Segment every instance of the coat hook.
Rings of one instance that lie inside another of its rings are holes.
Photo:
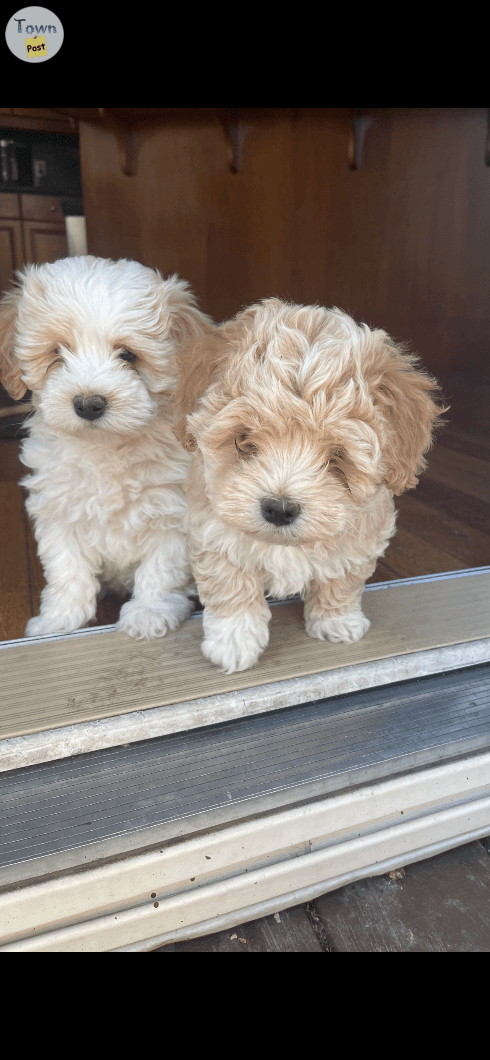
[[[131,176],[135,176],[137,171],[139,149],[140,143],[140,134],[136,131],[130,128],[112,114],[106,108],[98,108],[98,112],[106,127],[115,134],[117,141],[119,152],[121,168],[124,175]]]
[[[354,115],[353,131],[351,135],[349,146],[349,154],[348,169],[355,172],[361,168],[363,149],[366,135],[372,123],[372,118],[367,115],[358,115]]]
[[[244,125],[239,122],[238,111],[236,108],[220,108],[218,114],[220,120],[223,126],[228,143],[229,155],[229,168],[232,173],[240,173],[243,167],[243,155],[244,145],[249,132],[251,131],[252,126],[248,125]]]

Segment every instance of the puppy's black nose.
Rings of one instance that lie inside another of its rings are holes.
[[[261,505],[262,514],[266,521],[277,526],[283,526],[291,524],[297,517],[301,510],[300,505],[294,503],[284,496],[280,498],[266,498],[262,500]]]
[[[104,413],[107,405],[107,401],[102,395],[91,395],[87,397],[78,395],[74,398],[73,403],[76,414],[82,418],[89,420],[94,420],[100,418]]]

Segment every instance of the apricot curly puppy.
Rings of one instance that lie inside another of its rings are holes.
[[[272,297],[243,311],[206,338],[190,341],[181,355],[177,400],[181,412],[176,434],[188,450],[195,451],[187,486],[189,551],[204,612],[203,654],[227,674],[253,666],[268,643],[269,608],[263,593],[277,598],[300,592],[305,601],[305,628],[310,637],[347,642],[358,641],[370,626],[359,605],[365,583],[396,529],[393,496],[416,485],[437,417],[444,411],[436,402],[437,382],[416,367],[417,359],[396,346],[385,332],[360,325],[338,309],[290,305]]]

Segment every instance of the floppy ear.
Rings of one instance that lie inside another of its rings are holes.
[[[384,333],[377,333],[384,338],[373,368],[377,369],[377,379],[373,380],[371,393],[376,407],[382,412],[385,429],[385,439],[383,455],[386,470],[385,483],[388,489],[397,495],[415,486],[418,481],[417,477],[427,466],[424,454],[431,446],[435,429],[443,424],[438,418],[448,409],[438,403],[441,397],[437,381],[423,371],[418,369],[418,358],[399,350]]]
[[[180,347],[195,338],[208,333],[214,326],[211,318],[199,310],[196,304],[196,299],[187,282],[175,274],[162,282],[162,289],[164,309],[170,318],[170,330],[176,344]],[[156,269],[160,279],[160,275]]]
[[[214,413],[218,412],[240,394],[242,385],[237,364],[233,362],[233,369],[237,368],[237,374],[233,372],[231,377],[225,372],[231,356],[245,350],[249,341],[253,340],[253,332],[256,315],[261,306],[254,305],[240,312],[232,319],[219,325],[210,325],[199,337],[188,340],[180,351],[179,360],[178,382],[175,395],[175,399],[179,412],[178,424],[173,428],[175,436],[187,450],[194,451],[197,447],[197,440],[187,426],[186,418],[195,412],[200,399],[215,381],[220,369],[224,374],[222,393],[213,396]],[[279,305],[283,304],[276,300]]]
[[[440,405],[440,392],[436,379],[418,368],[418,357],[402,352],[384,335],[381,358],[378,362],[378,378],[374,385],[373,402],[382,411],[386,429],[386,438],[383,456],[386,469],[385,482],[387,489],[397,495],[413,488],[426,465],[423,455],[433,445],[435,428],[444,425],[438,418],[449,409]]]
[[[21,378],[21,369],[15,353],[15,330],[21,293],[17,291],[13,291],[5,295],[0,305],[0,381],[13,399],[18,400],[23,397],[27,389]]]
[[[178,356],[178,380],[175,396],[175,401],[178,411],[178,420],[174,430],[175,436],[188,451],[195,451],[197,447],[196,439],[187,427],[187,416],[194,412],[200,398],[208,389],[216,373],[220,362],[226,354],[227,343],[217,327],[212,327],[206,334],[191,338],[185,343]]]

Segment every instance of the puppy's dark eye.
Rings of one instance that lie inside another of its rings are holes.
[[[49,367],[52,367],[56,365],[64,363],[60,347],[58,347],[53,350],[52,356],[53,358]]]
[[[345,452],[341,449],[332,451],[328,460],[321,466],[320,470],[327,469],[330,474],[337,478],[346,489],[350,492],[350,489],[346,475],[342,467],[339,466],[339,461],[342,461],[345,456]]]
[[[257,452],[257,448],[255,444],[247,440],[248,435],[242,435],[239,439],[240,445],[235,438],[235,447],[237,451],[241,457],[249,457],[253,455]]]
[[[118,354],[119,358],[129,363],[134,363],[137,359],[136,355],[128,350],[124,349]]]

